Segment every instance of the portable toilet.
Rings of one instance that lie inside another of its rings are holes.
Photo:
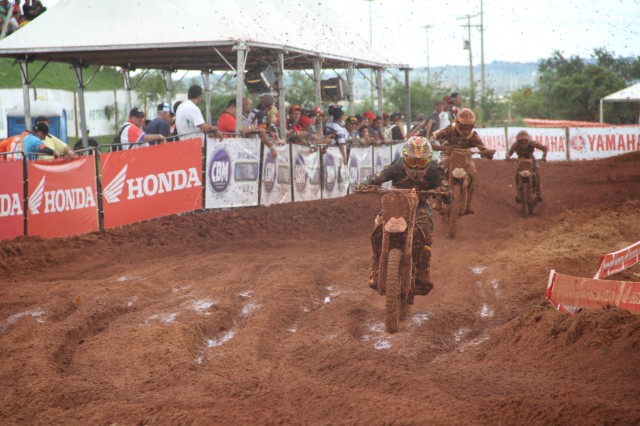
[[[67,119],[66,112],[60,103],[53,101],[35,101],[30,104],[32,125],[31,128],[35,126],[36,117],[43,116],[49,120],[49,133],[66,143],[68,142],[67,129]],[[20,105],[15,107],[7,112],[7,126],[8,136],[11,136],[22,133],[26,128],[25,124],[24,107]]]

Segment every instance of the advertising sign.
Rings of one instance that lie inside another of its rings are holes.
[[[23,161],[0,161],[0,188],[0,240],[14,238],[18,236],[24,235],[24,212],[23,208],[24,192],[24,176]]]
[[[509,127],[507,131],[509,147],[515,142],[517,133],[523,130],[527,131],[535,141],[547,147],[547,161],[567,161],[567,153],[566,132],[564,128],[531,128]],[[542,152],[537,149],[534,152],[534,157],[538,160],[542,158]],[[500,157],[497,155],[493,158],[501,159],[505,156]],[[512,158],[516,158],[515,153]]]
[[[347,194],[349,183],[349,178],[347,169],[342,156],[338,147],[329,147],[323,157],[323,185],[322,198],[327,199],[341,197]]]
[[[262,186],[260,196],[260,205],[267,205],[292,202],[290,155],[290,145],[284,145],[276,147],[277,156],[273,156],[271,151],[268,147],[263,146]]]
[[[640,151],[640,126],[617,126],[615,127],[606,127],[590,128],[582,127],[578,128],[574,127],[569,127],[569,134],[570,160],[583,160],[600,159],[632,152]]]
[[[349,185],[350,192],[353,192],[354,187],[364,178],[372,174],[373,174],[373,148],[369,147],[352,147],[350,151],[348,168],[350,187]]]
[[[489,149],[495,149],[494,159],[504,159],[507,151],[506,134],[504,128],[500,127],[501,128],[477,128],[475,129],[485,146]]]
[[[293,145],[293,151],[294,201],[301,201],[317,200],[321,198],[321,184],[320,161],[320,153],[316,149],[315,151],[306,146]]]

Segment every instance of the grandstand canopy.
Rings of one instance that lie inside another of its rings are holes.
[[[408,68],[389,52],[381,53],[371,48],[365,40],[350,30],[342,15],[315,1],[301,0],[230,0],[210,2],[199,0],[151,0],[61,0],[39,17],[13,34],[0,41],[0,57],[45,61],[66,62],[73,64],[120,66],[131,69],[227,70],[236,67],[236,48],[242,41],[249,50],[246,60],[247,69],[262,62],[274,62],[277,53],[284,53],[285,69],[312,69],[314,59],[322,58],[322,68],[345,68],[348,63],[358,68]]]
[[[611,102],[636,102],[640,101],[640,83],[636,84],[628,87],[617,92],[611,94],[603,98],[604,101]]]

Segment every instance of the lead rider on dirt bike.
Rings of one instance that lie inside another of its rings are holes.
[[[475,116],[472,110],[468,108],[463,108],[459,112],[455,122],[446,127],[435,132],[432,137],[432,141],[436,141],[441,143],[441,145],[433,143],[433,149],[437,151],[444,151],[439,158],[439,162],[448,176],[449,170],[450,158],[446,151],[446,147],[469,150],[477,147],[483,157],[483,151],[488,150],[485,146],[477,133],[473,130],[475,125]],[[472,160],[469,166],[469,172],[471,179],[467,201],[467,207],[464,214],[473,214],[472,204],[473,194],[477,184],[476,169]],[[484,156],[491,159],[494,154]]]
[[[398,158],[382,171],[364,178],[361,183],[357,185],[356,191],[370,185],[380,185],[390,180],[394,188],[424,190],[432,190],[444,187],[448,189],[442,168],[436,162],[431,162],[432,150],[430,143],[426,138],[418,136],[412,136],[405,143],[402,153],[402,158]],[[418,272],[416,276],[416,293],[420,295],[426,295],[433,287],[430,276],[431,245],[433,241],[433,229],[432,210],[426,197],[421,197],[417,208],[416,225],[421,229],[425,236],[425,244],[423,248],[422,262],[418,265]],[[371,274],[369,280],[369,285],[372,289],[377,290],[380,249],[372,246],[372,255]],[[382,223],[382,217],[379,213],[375,221],[374,232]],[[444,197],[443,202],[450,203],[450,198]]]
[[[537,202],[542,202],[541,181],[537,162],[533,154],[536,148],[540,150],[544,153],[540,161],[546,161],[547,151],[547,147],[535,141],[531,140],[531,136],[528,132],[523,130],[516,135],[516,141],[510,148],[506,155],[507,161],[515,152],[519,158],[531,159],[533,163],[533,172],[535,173],[536,199]],[[516,198],[516,203],[522,203],[523,201],[518,194]]]

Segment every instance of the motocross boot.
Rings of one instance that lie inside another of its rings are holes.
[[[375,253],[372,256],[371,264],[370,269],[370,276],[368,282],[369,287],[374,290],[378,292],[378,282],[379,270],[378,259]]]
[[[430,279],[430,269],[431,247],[426,244],[423,248],[423,259],[418,266],[416,273],[415,288],[415,294],[424,296],[428,294],[433,288],[433,284]]]
[[[536,201],[538,202],[542,202],[541,183],[539,173],[536,172],[535,188],[536,194]]]
[[[473,214],[476,212],[471,208],[474,193],[476,185],[475,178],[476,177],[473,177],[470,183],[469,189],[468,191],[466,207],[464,214],[464,215],[468,215]]]

